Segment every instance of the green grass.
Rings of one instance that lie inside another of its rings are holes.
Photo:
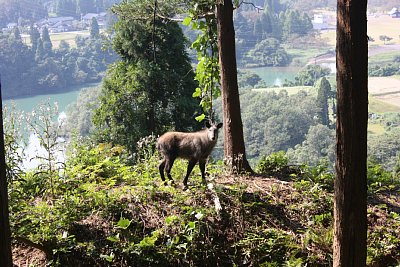
[[[400,51],[391,51],[393,52],[381,53],[377,54],[369,57],[369,63],[377,64],[380,63],[393,62],[393,59],[396,57],[400,57]]]
[[[334,50],[334,45],[327,47],[312,48],[306,49],[298,49],[286,48],[287,53],[291,55],[293,57],[293,61],[297,61],[305,64],[310,61],[317,56],[328,52]]]
[[[59,47],[59,43],[63,40],[67,42],[71,47],[76,47],[75,41],[75,37],[79,35],[84,37],[88,37],[89,35],[89,31],[87,30],[83,31],[69,32],[62,33],[52,34],[50,34],[50,38],[52,42],[54,48],[58,48]],[[30,37],[29,36],[27,37],[23,37],[24,43],[28,44],[26,45],[31,45]]]
[[[377,123],[368,123],[368,133],[371,134],[376,135],[380,135],[384,134],[385,130],[383,126],[381,124]]]
[[[400,112],[400,107],[387,103],[375,98],[372,96],[370,96],[369,99],[369,112],[377,113],[394,112]]]
[[[73,32],[69,32],[57,34],[54,34],[50,35],[51,40],[53,45],[53,47],[58,48],[59,44],[61,41],[62,40],[66,41],[71,47],[76,47],[75,41],[75,37],[79,35],[83,37],[88,37],[89,35],[89,31],[85,30],[86,31]]]
[[[328,30],[330,31],[325,31],[321,33],[321,37],[322,39],[326,39],[328,44],[328,45],[332,45],[334,47],[336,44],[336,31],[334,30]]]
[[[261,161],[258,170],[263,176],[233,175],[226,171],[222,163],[207,165],[209,187],[202,185],[198,167],[195,168],[189,180],[189,190],[181,190],[182,177],[186,174],[186,161],[177,160],[172,171],[177,186],[163,184],[158,171],[159,154],[152,154],[153,142],[138,153],[144,157],[132,163],[131,154],[122,147],[109,144],[96,144],[74,139],[67,162],[60,173],[49,165],[44,165],[36,170],[19,173],[21,179],[10,179],[10,218],[13,236],[39,244],[43,251],[47,251],[52,261],[47,263],[43,256],[41,262],[35,262],[35,266],[228,266],[332,266],[333,222],[333,189],[334,175],[325,163],[311,168],[305,165],[296,167],[287,165],[289,160],[282,151]],[[400,245],[399,216],[394,209],[398,207],[399,182],[393,179],[392,173],[378,165],[368,164],[368,266],[388,266],[384,260],[394,261],[399,260],[398,249]],[[36,259],[39,251],[29,251],[18,254],[15,260]],[[12,244],[16,251],[23,249],[23,245],[16,242]],[[394,202],[393,206],[380,204]],[[393,198],[388,198],[387,193],[393,194]],[[273,177],[281,177],[284,181],[278,180]],[[12,171],[18,171],[15,165]]]
[[[399,36],[398,27],[399,29],[400,20],[391,18],[385,15],[374,18],[370,17],[368,19],[368,36],[374,39],[373,45],[382,45],[385,43],[379,39],[379,36],[386,35],[394,39],[387,43],[394,44],[398,44],[400,40],[398,36]],[[327,39],[328,44],[335,46],[336,42],[336,30],[325,31],[321,32],[320,38]],[[334,16],[336,14],[330,14]]]

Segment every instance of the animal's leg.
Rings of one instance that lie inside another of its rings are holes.
[[[172,183],[174,183],[174,182],[170,173],[175,160],[175,158],[170,158],[168,159],[167,159],[166,163],[165,168],[167,175],[168,179],[171,180]]]
[[[202,179],[203,184],[206,184],[205,171],[206,160],[205,159],[201,159],[199,162],[199,166],[201,171]]]
[[[166,161],[165,157],[161,162],[159,166],[159,170],[162,181],[166,182],[165,181],[164,170],[165,169]]]
[[[197,162],[197,160],[191,159],[190,159],[188,163],[187,172],[183,182],[184,188],[188,187],[187,186],[187,184],[188,178],[190,174]]]

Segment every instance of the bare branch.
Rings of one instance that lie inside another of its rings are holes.
[[[156,16],[160,18],[165,20],[179,22],[183,22],[183,19],[181,18],[174,17],[170,17],[162,15],[163,14],[156,13]]]
[[[256,9],[258,10],[256,11],[264,10],[264,8],[259,6],[257,6],[253,3],[249,2],[241,1],[237,8],[239,8],[242,4],[246,4],[251,5]]]

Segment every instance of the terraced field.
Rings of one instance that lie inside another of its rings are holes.
[[[369,84],[369,92],[371,96],[370,101],[370,111],[379,112],[400,112],[400,78],[392,77],[370,77],[368,82]]]

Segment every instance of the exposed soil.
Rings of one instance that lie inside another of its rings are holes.
[[[389,77],[370,77],[368,81],[369,93],[378,99],[386,103],[394,105],[400,107],[400,80],[395,78]]]
[[[46,266],[47,261],[46,260],[46,256],[44,252],[40,250],[26,245],[21,243],[17,243],[13,248],[12,252],[13,262],[14,266],[19,267],[41,266]]]

